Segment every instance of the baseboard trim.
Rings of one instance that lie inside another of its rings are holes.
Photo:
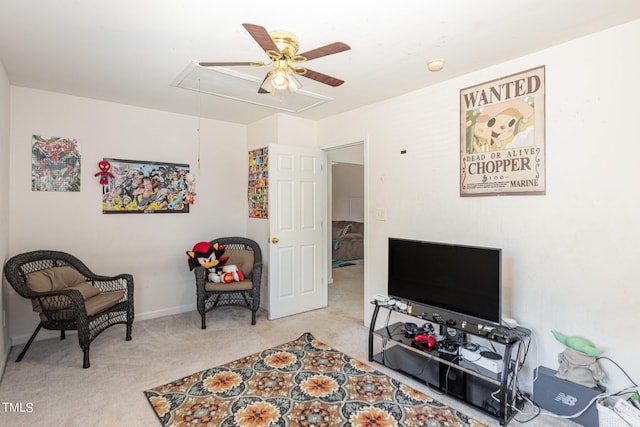
[[[178,306],[165,309],[148,312],[135,315],[134,323],[138,321],[146,320],[173,315],[196,310],[196,304],[187,304],[189,305]]]
[[[8,344],[4,346],[5,350],[4,353],[0,359],[0,383],[1,385],[2,381],[7,364],[9,357],[11,348],[10,341],[11,343],[10,338],[7,343]]]
[[[195,304],[187,304],[189,305],[178,306],[165,309],[142,313],[140,314],[136,314],[134,320],[134,324],[139,321],[153,319],[196,310]],[[3,359],[6,361],[11,347],[21,345],[27,343],[31,335],[22,335],[20,336],[10,337],[10,345],[5,358]],[[59,337],[61,332],[57,331],[51,331],[42,329],[39,333],[34,341],[39,341]],[[77,333],[74,331],[67,331],[67,335]],[[4,365],[0,365],[1,368],[4,368]]]

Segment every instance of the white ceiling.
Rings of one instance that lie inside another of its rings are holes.
[[[336,0],[283,2],[282,12],[275,2],[251,0],[225,2],[209,0],[0,0],[0,58],[12,85],[27,87],[246,124],[273,114],[275,109],[186,90],[172,85],[192,60],[215,61],[263,61],[267,56],[240,24],[244,22],[262,25],[269,30],[284,29],[296,33],[300,39],[300,53],[338,40],[350,44],[351,50],[307,62],[308,68],[346,80],[342,86],[333,88],[302,77],[303,89],[333,99],[296,115],[316,120],[424,87],[591,33],[640,18],[640,0],[406,0],[385,2]],[[429,73],[424,63],[431,57],[444,57],[448,62],[440,73]],[[233,70],[263,78],[266,68],[233,67]],[[635,42],[629,40],[629,48],[635,48]],[[602,58],[593,58],[595,67]]]

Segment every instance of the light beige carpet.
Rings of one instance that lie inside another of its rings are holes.
[[[291,340],[308,331],[320,341],[364,362],[368,359],[367,351],[368,331],[363,322],[362,263],[333,270],[334,282],[330,286],[328,308],[272,321],[267,320],[265,312],[259,311],[255,327],[250,325],[250,311],[239,308],[224,308],[208,313],[208,328],[201,331],[199,315],[195,311],[161,318],[134,322],[132,341],[126,342],[124,326],[116,326],[100,335],[91,345],[91,368],[82,370],[82,355],[75,334],[69,333],[66,340],[52,339],[35,342],[20,363],[14,362],[22,346],[12,348],[0,386],[0,402],[30,404],[32,412],[9,412],[0,407],[0,426],[160,426],[158,419],[145,398],[143,391],[205,369],[223,364]],[[403,375],[376,364],[375,368],[490,426],[499,425],[494,419],[454,399],[442,395]],[[568,421],[541,416],[526,425],[533,427],[575,425]]]

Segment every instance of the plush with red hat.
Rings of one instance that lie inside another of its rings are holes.
[[[221,245],[217,242],[214,243],[204,242],[199,242],[194,245],[192,251],[187,251],[189,267],[192,270],[199,265],[209,270],[213,268],[221,267],[228,259],[228,257],[224,257],[225,246]]]
[[[244,280],[244,274],[234,265],[225,265],[229,258],[228,256],[223,256],[225,251],[225,246],[216,242],[212,244],[209,242],[199,242],[194,245],[192,251],[187,251],[189,266],[191,270],[200,265],[209,271],[207,277],[210,282],[221,283],[230,283],[234,281],[240,281]]]

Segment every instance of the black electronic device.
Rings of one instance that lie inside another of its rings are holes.
[[[421,328],[419,328],[417,324],[409,322],[408,322],[404,324],[404,336],[407,338],[411,338],[418,334],[418,333],[422,331]]]
[[[410,322],[405,323],[403,329],[405,338],[412,338],[419,334],[427,333],[428,334],[435,334],[435,329],[430,323],[426,323],[422,326],[418,326],[417,324]]]
[[[516,342],[519,338],[519,332],[515,329],[511,329],[503,327],[497,327],[490,332],[488,336],[491,339],[504,344]]]
[[[438,352],[447,354],[452,355],[458,355],[460,346],[461,345],[459,342],[447,339],[445,339],[438,342]]]
[[[430,307],[429,313],[433,313],[431,317],[437,323],[448,323],[451,327],[457,319],[479,325],[501,325],[501,249],[469,246],[394,238],[389,238],[388,263],[388,294],[395,298]]]

